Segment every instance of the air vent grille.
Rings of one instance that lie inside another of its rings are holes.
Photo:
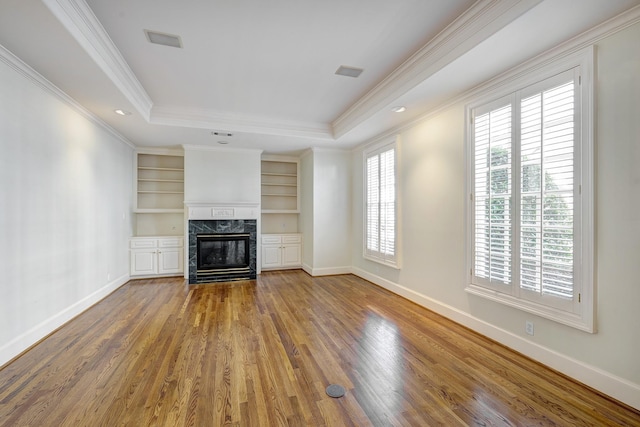
[[[346,76],[356,78],[365,70],[359,68],[344,66],[340,66],[334,74],[338,75]]]
[[[152,31],[144,29],[144,31],[149,42],[152,43],[171,47],[182,48],[182,42],[180,36]]]

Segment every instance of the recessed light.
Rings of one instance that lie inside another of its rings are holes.
[[[132,113],[128,111],[120,109],[115,109],[114,112],[119,115],[126,116],[131,115]]]
[[[217,141],[217,143],[223,145],[227,145],[229,142],[228,141],[220,140],[221,141]]]
[[[396,106],[391,109],[392,111],[397,113],[401,113],[407,110],[405,106]]]

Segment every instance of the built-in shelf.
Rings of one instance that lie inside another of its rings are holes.
[[[263,171],[262,175],[265,176],[276,176],[293,177],[297,177],[297,174],[287,173],[264,173]]]
[[[143,170],[162,171],[172,171],[183,172],[184,169],[182,168],[177,168],[157,167],[148,167],[138,166],[138,170]]]
[[[152,191],[140,190],[139,189],[138,194],[183,194],[183,192],[181,191]]]
[[[263,157],[261,164],[261,181],[262,189],[261,193],[262,199],[262,212],[266,214],[275,213],[299,213],[299,163],[298,159],[277,157]]]
[[[175,150],[152,149],[136,152],[135,181],[134,213],[136,214],[136,235],[179,235],[183,234],[184,220],[184,158],[182,153]]]

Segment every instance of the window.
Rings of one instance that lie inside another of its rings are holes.
[[[468,237],[469,292],[525,310],[590,332],[594,331],[592,268],[592,157],[590,101],[591,54],[583,52],[578,61],[562,71],[551,69],[543,80],[531,83],[539,74],[521,78],[520,89],[488,102],[480,102],[469,107],[470,124],[468,143],[469,181]]]
[[[397,241],[396,158],[396,143],[391,143],[365,152],[364,164],[365,168],[365,219],[364,256],[369,259],[398,268]]]

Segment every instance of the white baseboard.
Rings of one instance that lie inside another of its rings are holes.
[[[312,271],[313,273],[313,269],[307,264],[303,263],[302,266],[303,271],[304,271],[308,274],[312,276],[313,276]]]
[[[352,273],[405,298],[473,330],[525,355],[582,383],[587,385],[632,407],[640,410],[640,385],[634,383],[605,371],[535,343],[484,321],[456,308],[440,302],[383,278],[356,267],[352,267]]]
[[[81,313],[101,300],[124,284],[129,280],[129,275],[126,274],[110,282],[101,288],[49,318],[20,335],[16,337],[0,348],[0,367],[1,367],[33,345]]]
[[[352,267],[348,266],[338,267],[313,268],[306,264],[302,264],[302,269],[310,275],[315,277],[318,276],[339,275],[344,274],[350,274],[352,271]]]

